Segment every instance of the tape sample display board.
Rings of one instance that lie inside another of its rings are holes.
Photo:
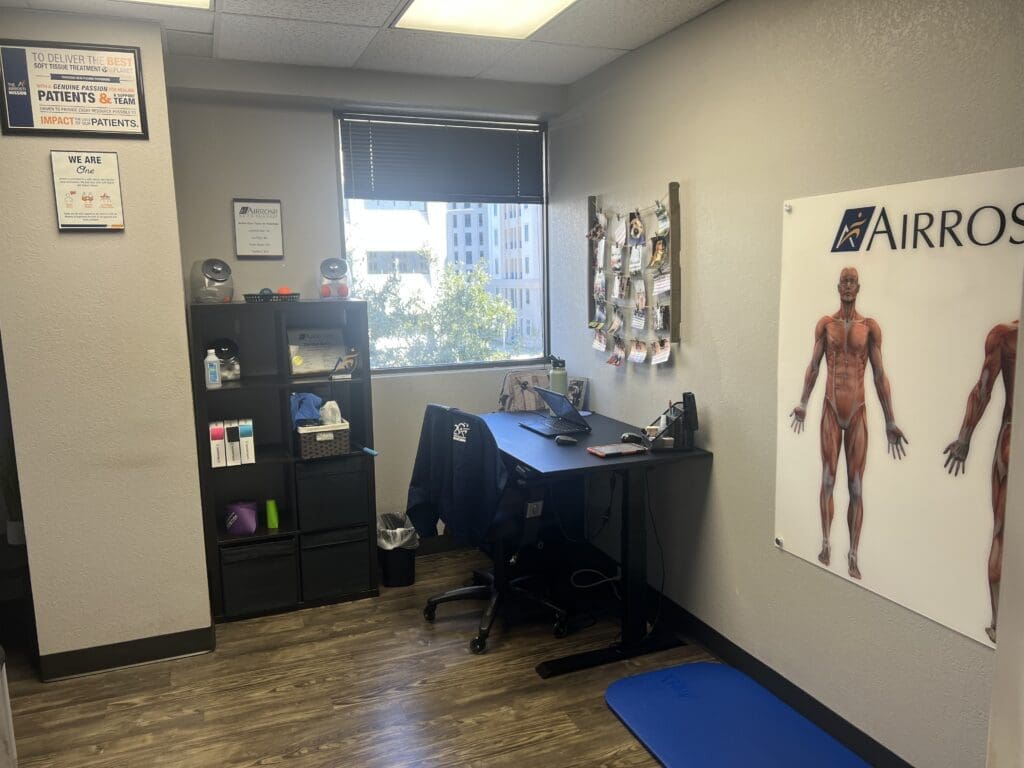
[[[1017,168],[792,200],[784,211],[779,340],[777,466],[775,526],[779,547],[990,646],[997,641],[1001,547],[1012,414],[1012,395],[1024,261],[1024,169]]]

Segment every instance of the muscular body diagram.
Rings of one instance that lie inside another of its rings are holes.
[[[865,374],[869,362],[873,372],[873,383],[884,413],[888,453],[895,459],[902,459],[909,442],[895,423],[890,386],[882,361],[882,332],[877,322],[858,313],[855,304],[860,288],[858,270],[848,267],[841,272],[838,288],[841,303],[839,311],[821,318],[816,325],[812,358],[805,374],[800,403],[790,413],[792,429],[799,434],[803,431],[808,401],[818,378],[822,358],[826,361],[827,373],[825,399],[822,416],[820,438],[822,473],[819,501],[822,536],[822,547],[817,559],[827,566],[831,561],[830,529],[834,515],[833,496],[840,451],[844,450],[849,496],[847,518],[851,546],[847,558],[849,576],[861,579],[857,558],[864,513],[862,496],[868,437],[865,409]]]

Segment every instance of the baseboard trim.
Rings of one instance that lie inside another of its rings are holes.
[[[212,651],[215,647],[215,630],[212,626],[96,647],[39,656],[41,678],[45,682],[83,675],[106,670]]]
[[[662,597],[662,616],[669,628],[695,640],[724,662],[746,674],[802,715],[852,750],[870,764],[879,768],[914,768],[904,760],[784,677],[707,624],[666,597]],[[658,592],[650,587],[651,599],[657,600]]]

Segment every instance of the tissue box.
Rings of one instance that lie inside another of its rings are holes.
[[[299,453],[302,460],[326,458],[350,453],[350,430],[348,421],[342,420],[341,423],[316,426],[306,426],[297,428],[299,443]]]

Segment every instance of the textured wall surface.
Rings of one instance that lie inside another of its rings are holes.
[[[710,482],[665,470],[657,476],[658,525],[667,555],[667,592],[670,597],[916,766],[960,768],[983,765],[993,665],[993,651],[775,549],[772,543],[775,465],[777,329],[782,210],[784,199],[1024,164],[1024,91],[1024,5],[1010,0],[842,3],[837,0],[732,0],[571,87],[568,110],[551,128],[551,248],[553,350],[567,358],[569,368],[591,376],[594,409],[641,424],[685,389],[697,393],[701,420],[700,443],[716,452]],[[585,275],[585,196],[596,193],[612,209],[645,204],[664,194],[670,179],[682,182],[684,340],[672,369],[614,369],[589,348]],[[685,486],[698,500],[679,501]]]
[[[309,299],[318,295],[320,261],[342,255],[338,200],[338,175],[335,124],[330,109],[276,108],[171,97],[170,116],[183,268],[186,278],[194,261],[214,257],[227,261],[232,266],[236,298],[242,301],[242,294],[268,287],[275,289],[285,283]],[[235,260],[232,198],[268,198],[281,200],[285,259],[277,261]]]
[[[211,257],[226,259],[233,267],[236,295],[285,283],[307,296],[317,295],[319,261],[340,254],[340,238],[334,111],[321,107],[273,107],[191,96],[171,98],[171,125],[183,265],[186,273],[194,260]],[[375,462],[378,510],[403,511],[424,408],[429,403],[442,403],[477,411],[494,410],[505,369],[487,369],[447,373],[378,375],[373,382],[375,448],[381,453]],[[231,209],[231,197],[265,197],[282,199],[286,259],[279,261],[235,261]],[[430,93],[415,93],[416,79],[407,79],[405,87],[410,104],[430,97]],[[501,105],[504,84],[491,95],[492,104]],[[447,95],[440,91],[433,96],[436,109]]]
[[[2,229],[0,235],[0,313],[40,649],[43,655],[210,626],[209,601],[204,559],[177,223],[159,29],[151,25],[16,11],[0,11],[3,37],[141,46],[150,140],[5,136],[0,139]],[[126,225],[124,233],[58,233],[49,152],[53,148],[118,152]]]

